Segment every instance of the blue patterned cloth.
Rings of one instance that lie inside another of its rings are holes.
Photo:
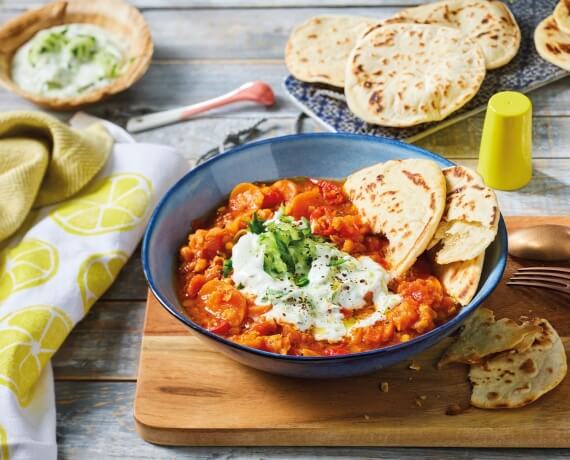
[[[371,125],[358,118],[350,112],[342,94],[327,90],[318,85],[302,82],[289,75],[284,81],[285,89],[294,102],[305,112],[331,131],[376,135],[412,142],[481,111],[485,109],[488,100],[495,93],[506,90],[528,92],[566,76],[567,72],[543,60],[536,51],[533,38],[534,30],[540,21],[551,14],[559,0],[512,0],[506,1],[517,21],[521,30],[521,46],[515,58],[507,65],[498,69],[489,71],[478,93],[468,104],[445,120],[423,124],[408,128],[393,128]]]

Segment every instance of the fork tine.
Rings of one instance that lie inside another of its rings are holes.
[[[560,267],[526,267],[520,268],[512,275],[507,284],[513,286],[522,286],[542,288],[553,290],[566,293],[570,293],[570,268]]]
[[[525,277],[531,279],[538,279],[540,278],[546,281],[550,280],[551,281],[555,281],[562,282],[565,284],[570,284],[570,276],[562,274],[551,273],[541,272],[518,272],[511,275],[511,278],[520,277]]]
[[[537,271],[519,271],[512,274],[511,276],[539,276],[551,278],[555,278],[570,281],[570,274],[561,273],[557,272]]]
[[[552,279],[563,280],[570,284],[570,270],[562,267],[524,267],[526,268],[521,268],[511,276],[518,276],[547,277]]]
[[[522,267],[517,270],[517,272],[539,271],[544,272],[556,272],[569,273],[570,275],[570,268],[558,267]]]
[[[568,281],[563,281],[565,280],[555,277],[537,276],[515,275],[510,278],[511,281],[541,281],[548,282],[564,286],[568,286]]]
[[[509,281],[505,284],[515,286],[534,287],[543,288],[551,290],[560,291],[558,292],[568,293],[567,289],[561,286],[548,284],[539,282],[533,282]]]

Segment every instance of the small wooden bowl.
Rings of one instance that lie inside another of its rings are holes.
[[[128,88],[143,76],[150,64],[153,51],[153,43],[149,29],[141,13],[134,7],[121,0],[58,0],[36,9],[30,10],[4,24],[0,29],[0,84],[9,90],[41,106],[55,110],[69,110],[97,102]],[[62,98],[51,98],[27,92],[13,82],[11,76],[11,65],[13,54],[39,31],[51,27],[71,23],[83,23],[96,25],[114,34],[122,43],[126,43],[127,52],[126,59],[128,63],[124,73],[108,85],[77,96]]]

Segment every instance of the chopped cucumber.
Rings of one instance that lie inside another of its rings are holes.
[[[120,63],[118,58],[113,54],[107,51],[101,50],[96,54],[95,59],[95,63],[102,69],[102,73],[105,78],[112,79],[118,77],[120,73],[119,65]]]
[[[79,63],[91,62],[97,52],[97,42],[96,38],[90,35],[82,35],[74,37],[70,42],[68,46],[71,54]]]
[[[32,65],[36,65],[41,55],[59,53],[67,45],[68,41],[66,34],[66,30],[63,31],[47,33],[43,35],[42,39],[37,41],[30,49],[28,55],[28,60]]]
[[[308,275],[312,263],[316,256],[316,244],[321,239],[311,234],[309,222],[305,219],[298,223],[294,222],[289,216],[282,216],[278,220],[262,223],[256,221],[257,217],[254,214],[254,219],[250,225],[250,231],[260,234],[260,242],[264,247],[264,270],[275,279],[282,279],[288,276],[292,278],[299,287],[308,284]]]

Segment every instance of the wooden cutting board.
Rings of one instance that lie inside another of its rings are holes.
[[[421,370],[410,370],[407,362],[363,377],[317,381],[278,377],[245,367],[206,347],[175,320],[151,296],[148,301],[134,410],[137,431],[146,441],[168,445],[206,445],[423,446],[524,447],[570,447],[570,377],[566,378],[557,388],[530,406],[521,409],[489,411],[471,408],[456,416],[446,416],[446,409],[452,403],[467,408],[470,394],[466,366],[457,365],[438,372],[433,365],[451,339],[447,339],[416,358]],[[558,331],[570,354],[570,297],[552,291],[509,287],[502,281],[485,305],[495,311],[497,317],[517,318],[521,315],[535,315],[547,318]],[[570,217],[512,217],[507,219],[508,229],[544,223],[570,224]],[[511,259],[506,270],[505,278],[522,264]],[[379,385],[388,381],[389,392],[381,392]]]

